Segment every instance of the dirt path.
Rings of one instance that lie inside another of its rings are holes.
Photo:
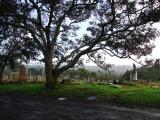
[[[0,93],[0,120],[160,120],[160,110],[156,109],[146,108],[148,109],[138,109],[123,107],[118,107],[118,106],[101,103],[91,102],[87,102],[83,101],[81,102],[70,100],[62,101],[58,101],[52,97],[37,96],[33,96],[25,95],[17,93]]]

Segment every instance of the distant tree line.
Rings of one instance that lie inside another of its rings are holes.
[[[61,76],[61,77],[65,79],[65,78],[73,80],[82,80],[90,82],[95,82],[95,81],[99,82],[97,81],[101,82],[105,82],[110,80],[117,79],[118,77],[113,71],[109,72],[110,71],[100,71],[100,70],[93,72],[95,71],[90,71],[84,68],[72,69],[74,68],[70,69],[64,72]]]
[[[145,63],[146,64],[141,67],[137,69],[138,77],[138,79],[145,80],[160,81],[160,59],[155,59],[157,60],[149,59],[151,60],[146,60]],[[124,75],[123,74],[123,79],[126,80],[130,80],[130,72],[132,71],[126,71]]]
[[[43,69],[41,68],[37,69],[39,68],[29,68],[28,70],[28,74],[36,76],[44,74],[43,73]]]
[[[31,67],[30,68],[26,68],[28,69],[27,72],[28,75],[35,76],[42,75],[43,73],[43,69],[45,68],[41,68]],[[4,74],[8,75],[12,73],[10,72],[19,72],[19,64],[16,65],[12,67],[13,66],[6,66],[3,73]]]

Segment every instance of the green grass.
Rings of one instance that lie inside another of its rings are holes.
[[[109,85],[102,85],[83,83],[79,83],[81,84],[65,85],[60,85],[59,88],[56,89],[51,91],[48,91],[45,89],[43,84],[4,84],[0,85],[0,91],[4,91],[13,92],[13,91],[18,92],[22,92],[28,94],[35,94],[50,95],[58,98],[59,97],[66,97],[70,99],[84,99],[88,96],[97,96],[98,100],[97,98],[98,101],[107,102],[117,102],[122,104],[137,105],[145,106],[160,107],[160,88],[153,88],[148,85],[136,84],[132,86],[123,85],[121,88],[115,88]]]
[[[29,94],[34,94],[43,92],[44,90],[43,84],[1,84],[0,87],[0,91],[5,92],[21,92]]]

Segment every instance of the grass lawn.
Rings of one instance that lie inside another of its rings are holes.
[[[56,89],[51,91],[48,91],[45,89],[43,84],[4,84],[0,85],[0,91],[11,92],[15,91],[16,92],[22,92],[28,94],[35,94],[50,95],[58,98],[59,97],[66,97],[72,99],[83,99],[89,96],[97,96],[97,100],[99,101],[106,102],[115,102],[123,104],[134,105],[148,106],[155,107],[160,107],[160,88],[158,87],[154,88],[148,85],[139,84],[135,84],[132,86],[123,85],[122,87],[118,88],[108,85],[101,85],[85,83],[78,83],[80,84],[66,85],[60,85],[59,88]]]

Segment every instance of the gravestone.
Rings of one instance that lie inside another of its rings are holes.
[[[71,82],[71,79],[61,79],[63,80],[59,83],[62,84],[71,84],[72,80]]]
[[[26,70],[25,65],[21,64],[19,67],[19,81],[26,81]]]
[[[45,68],[42,68],[42,76],[45,76]]]
[[[130,80],[138,80],[137,73],[137,69],[135,64],[133,64],[133,69],[130,75]]]

